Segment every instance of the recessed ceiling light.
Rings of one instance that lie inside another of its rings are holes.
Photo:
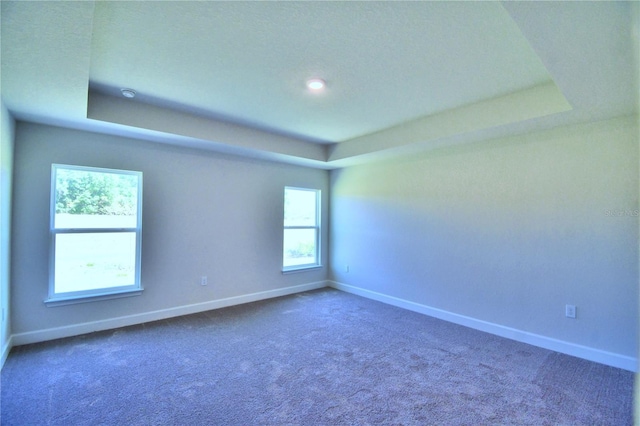
[[[306,84],[309,89],[313,91],[319,91],[324,89],[327,83],[323,80],[318,78],[314,78],[309,80],[308,80]]]
[[[125,88],[121,89],[121,91],[122,95],[127,98],[134,98],[136,95],[136,91],[132,89],[128,89]]]

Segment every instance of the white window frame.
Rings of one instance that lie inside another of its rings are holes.
[[[301,271],[309,269],[313,269],[322,267],[321,260],[322,247],[321,246],[321,190],[317,189],[285,186],[283,193],[284,197],[287,190],[306,191],[315,193],[316,221],[315,225],[311,226],[283,226],[283,265],[282,269],[283,273],[287,273]],[[313,263],[288,266],[284,266],[284,234],[291,229],[315,229],[315,259]],[[283,197],[283,205],[286,210],[286,208]]]
[[[142,172],[125,170],[61,164],[52,164],[51,179],[50,224],[50,246],[49,291],[48,297],[45,301],[46,306],[56,306],[138,295],[142,293],[143,289],[141,282],[141,257],[142,235],[142,200],[143,178]],[[56,177],[58,169],[103,173],[111,173],[121,175],[133,175],[138,178],[136,227],[127,228],[72,228],[56,227],[55,223],[56,207]],[[134,283],[130,285],[109,287],[68,292],[56,292],[55,282],[56,250],[56,236],[63,234],[102,233],[135,233],[136,240],[135,255],[135,266]]]

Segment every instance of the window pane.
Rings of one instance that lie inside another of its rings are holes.
[[[316,251],[316,229],[284,229],[284,251],[283,256],[284,260],[283,265],[285,267],[309,264],[314,264],[317,262]]]
[[[114,173],[69,169],[57,167],[55,177],[55,207],[54,228],[135,228],[137,224],[138,191],[139,179],[137,174],[118,174]]]
[[[55,239],[55,293],[62,293],[124,286],[135,285],[136,281],[135,273],[136,257],[136,232],[112,233],[56,234]]]
[[[285,191],[285,204],[284,209],[285,213],[284,220],[284,226],[316,226],[316,219],[317,209],[316,205],[317,193],[316,191],[301,190],[286,188]]]

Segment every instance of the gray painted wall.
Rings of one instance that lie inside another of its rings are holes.
[[[633,22],[633,31],[631,35],[633,43],[634,60],[633,64],[635,72],[635,85],[637,115],[636,118],[640,129],[640,5],[637,1],[631,4],[631,15]],[[634,409],[634,416],[635,424],[640,424],[640,374],[635,374],[635,383],[634,396],[635,400]],[[640,337],[638,340],[638,353],[640,353]],[[637,142],[640,147],[640,135],[639,133]],[[640,364],[639,364],[636,371],[640,371]],[[640,307],[640,297],[637,301]],[[640,316],[636,320],[640,322]],[[639,277],[639,285],[640,283],[640,275]]]
[[[327,268],[285,275],[281,274],[282,254],[283,191],[285,185],[322,189],[323,193],[323,218],[328,219],[329,176],[327,171],[248,159],[72,130],[19,122],[16,129],[13,223],[12,331],[14,335],[161,310],[325,280]],[[44,304],[48,289],[50,171],[52,162],[143,171],[144,175],[142,282],[145,289],[141,296],[48,308]],[[201,275],[208,275],[208,286],[200,286]],[[325,219],[323,241],[327,241],[328,227]],[[328,252],[326,243],[323,252],[323,260],[326,265]]]
[[[0,366],[3,365],[4,358],[8,355],[9,341],[11,336],[10,313],[10,264],[11,254],[10,250],[11,232],[12,181],[13,169],[14,131],[14,120],[6,108],[4,102],[0,101],[0,325]]]
[[[337,282],[498,325],[630,357],[636,357],[638,321],[638,126],[634,116],[595,123],[560,128],[528,135],[432,151],[410,159],[365,165],[331,172],[331,278]],[[565,304],[577,305],[577,319],[565,319]]]
[[[437,150],[411,158],[343,169],[329,172],[27,123],[17,123],[15,147],[12,262],[12,334],[17,335],[150,312],[326,280],[327,269],[287,275],[281,274],[282,192],[284,185],[321,188],[323,192],[324,242],[331,242],[331,280],[518,330],[635,358],[638,326],[638,216],[638,124],[632,116],[469,145]],[[65,306],[45,307],[48,281],[48,237],[50,170],[51,162],[140,170],[144,172],[143,296]],[[564,318],[564,305],[568,303],[578,306],[577,320]],[[328,243],[323,246],[323,264],[328,265]],[[200,275],[209,276],[209,286],[199,286]],[[332,189],[330,219],[328,192]]]

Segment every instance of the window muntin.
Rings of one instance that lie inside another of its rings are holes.
[[[51,265],[48,303],[91,300],[100,297],[111,297],[128,293],[137,294],[142,290],[140,278],[142,207],[142,172],[53,164],[52,169],[51,218],[50,228],[51,240]]]
[[[285,187],[284,198],[284,221],[283,244],[283,272],[320,266],[320,199],[321,195],[320,190],[300,188]]]

